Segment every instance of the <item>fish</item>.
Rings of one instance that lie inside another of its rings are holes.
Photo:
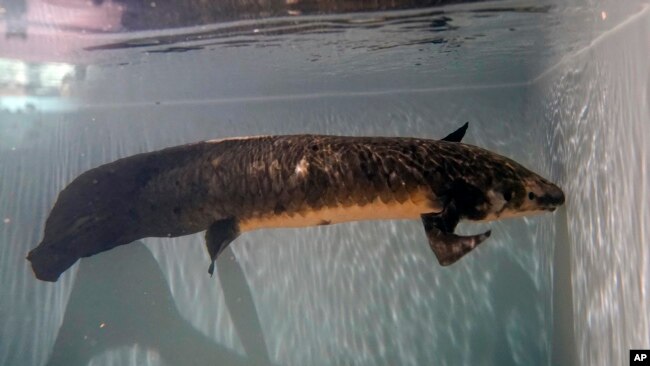
[[[352,221],[409,219],[422,221],[428,242],[440,265],[448,266],[469,253],[490,236],[491,231],[465,236],[453,233],[459,221],[491,221],[553,211],[564,203],[565,197],[561,188],[513,160],[482,148],[461,142],[469,124],[465,125],[440,140],[408,137],[372,137],[317,135],[285,135],[242,137],[203,141],[125,157],[84,172],[61,191],[46,221],[43,240],[27,256],[37,279],[53,282],[80,258],[91,256],[146,237],[178,237],[205,231],[206,246],[210,261],[208,272],[213,275],[215,259],[241,234],[252,230],[338,224]]]

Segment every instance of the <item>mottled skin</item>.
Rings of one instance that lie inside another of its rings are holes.
[[[213,261],[223,249],[239,235],[241,226],[268,217],[297,218],[329,208],[362,208],[367,205],[385,204],[398,209],[408,203],[417,202],[430,244],[442,265],[453,263],[489,236],[489,232],[473,236],[458,236],[452,233],[459,220],[489,220],[553,209],[564,202],[564,195],[558,187],[511,160],[475,146],[459,143],[467,125],[442,140],[387,137],[351,137],[315,135],[267,136],[201,142],[127,157],[84,172],[62,191],[46,223],[44,239],[28,256],[37,278],[53,282],[79,258],[93,255],[144,237],[176,237],[207,230],[206,237],[209,254]]]

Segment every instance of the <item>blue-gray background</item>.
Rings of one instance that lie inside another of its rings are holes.
[[[237,25],[253,31],[213,41],[182,37],[224,25],[86,36],[101,46],[136,39],[148,47],[77,48],[64,63],[28,62],[32,73],[52,67],[68,70],[57,91],[34,96],[14,92],[11,76],[21,72],[20,55],[9,57],[20,37],[0,39],[4,92],[0,104],[0,365],[75,365],[84,353],[90,365],[164,365],[206,360],[218,364],[337,365],[624,365],[630,348],[650,348],[650,253],[648,246],[650,175],[648,168],[650,129],[650,10],[645,2],[505,2],[447,5],[439,8],[303,17],[322,31],[259,35],[265,21],[243,21]],[[562,185],[567,196],[566,206],[554,214],[482,225],[464,224],[460,231],[477,232],[491,226],[494,234],[484,246],[450,268],[438,267],[419,222],[363,222],[297,230],[263,230],[242,235],[217,265],[236,259],[246,281],[234,280],[243,290],[226,305],[220,280],[206,275],[208,261],[201,234],[173,239],[152,239],[90,258],[72,268],[55,284],[35,281],[24,255],[40,241],[44,222],[58,192],[81,172],[117,158],[193,141],[243,135],[309,133],[442,137],[467,121],[471,124],[464,141],[507,155]],[[182,52],[144,41],[174,35],[173,47],[191,47]]]

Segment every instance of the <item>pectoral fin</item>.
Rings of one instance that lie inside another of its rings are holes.
[[[459,220],[457,216],[453,215],[445,215],[444,211],[442,214],[427,214],[421,215],[427,237],[431,248],[442,266],[447,266],[452,264],[471,251],[482,242],[490,236],[491,231],[476,235],[466,236],[460,236],[453,233],[454,230]]]
[[[461,142],[461,141],[465,134],[468,127],[468,122],[466,122],[466,123],[455,131],[445,137],[441,139],[441,141],[456,142]]]
[[[208,271],[211,277],[213,275],[215,262],[217,258],[229,244],[237,238],[239,234],[238,221],[232,217],[214,222],[207,230],[205,235],[206,245],[211,261]]]

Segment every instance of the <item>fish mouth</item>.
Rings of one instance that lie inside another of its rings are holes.
[[[540,178],[527,184],[526,186],[527,194],[527,201],[531,203],[525,205],[532,210],[539,210],[552,212],[560,206],[564,204],[566,198],[562,189],[556,185],[540,177]]]
[[[565,203],[565,196],[563,191],[558,187],[553,185],[546,189],[545,194],[538,198],[538,203],[546,209],[546,210],[553,211],[558,207]]]

